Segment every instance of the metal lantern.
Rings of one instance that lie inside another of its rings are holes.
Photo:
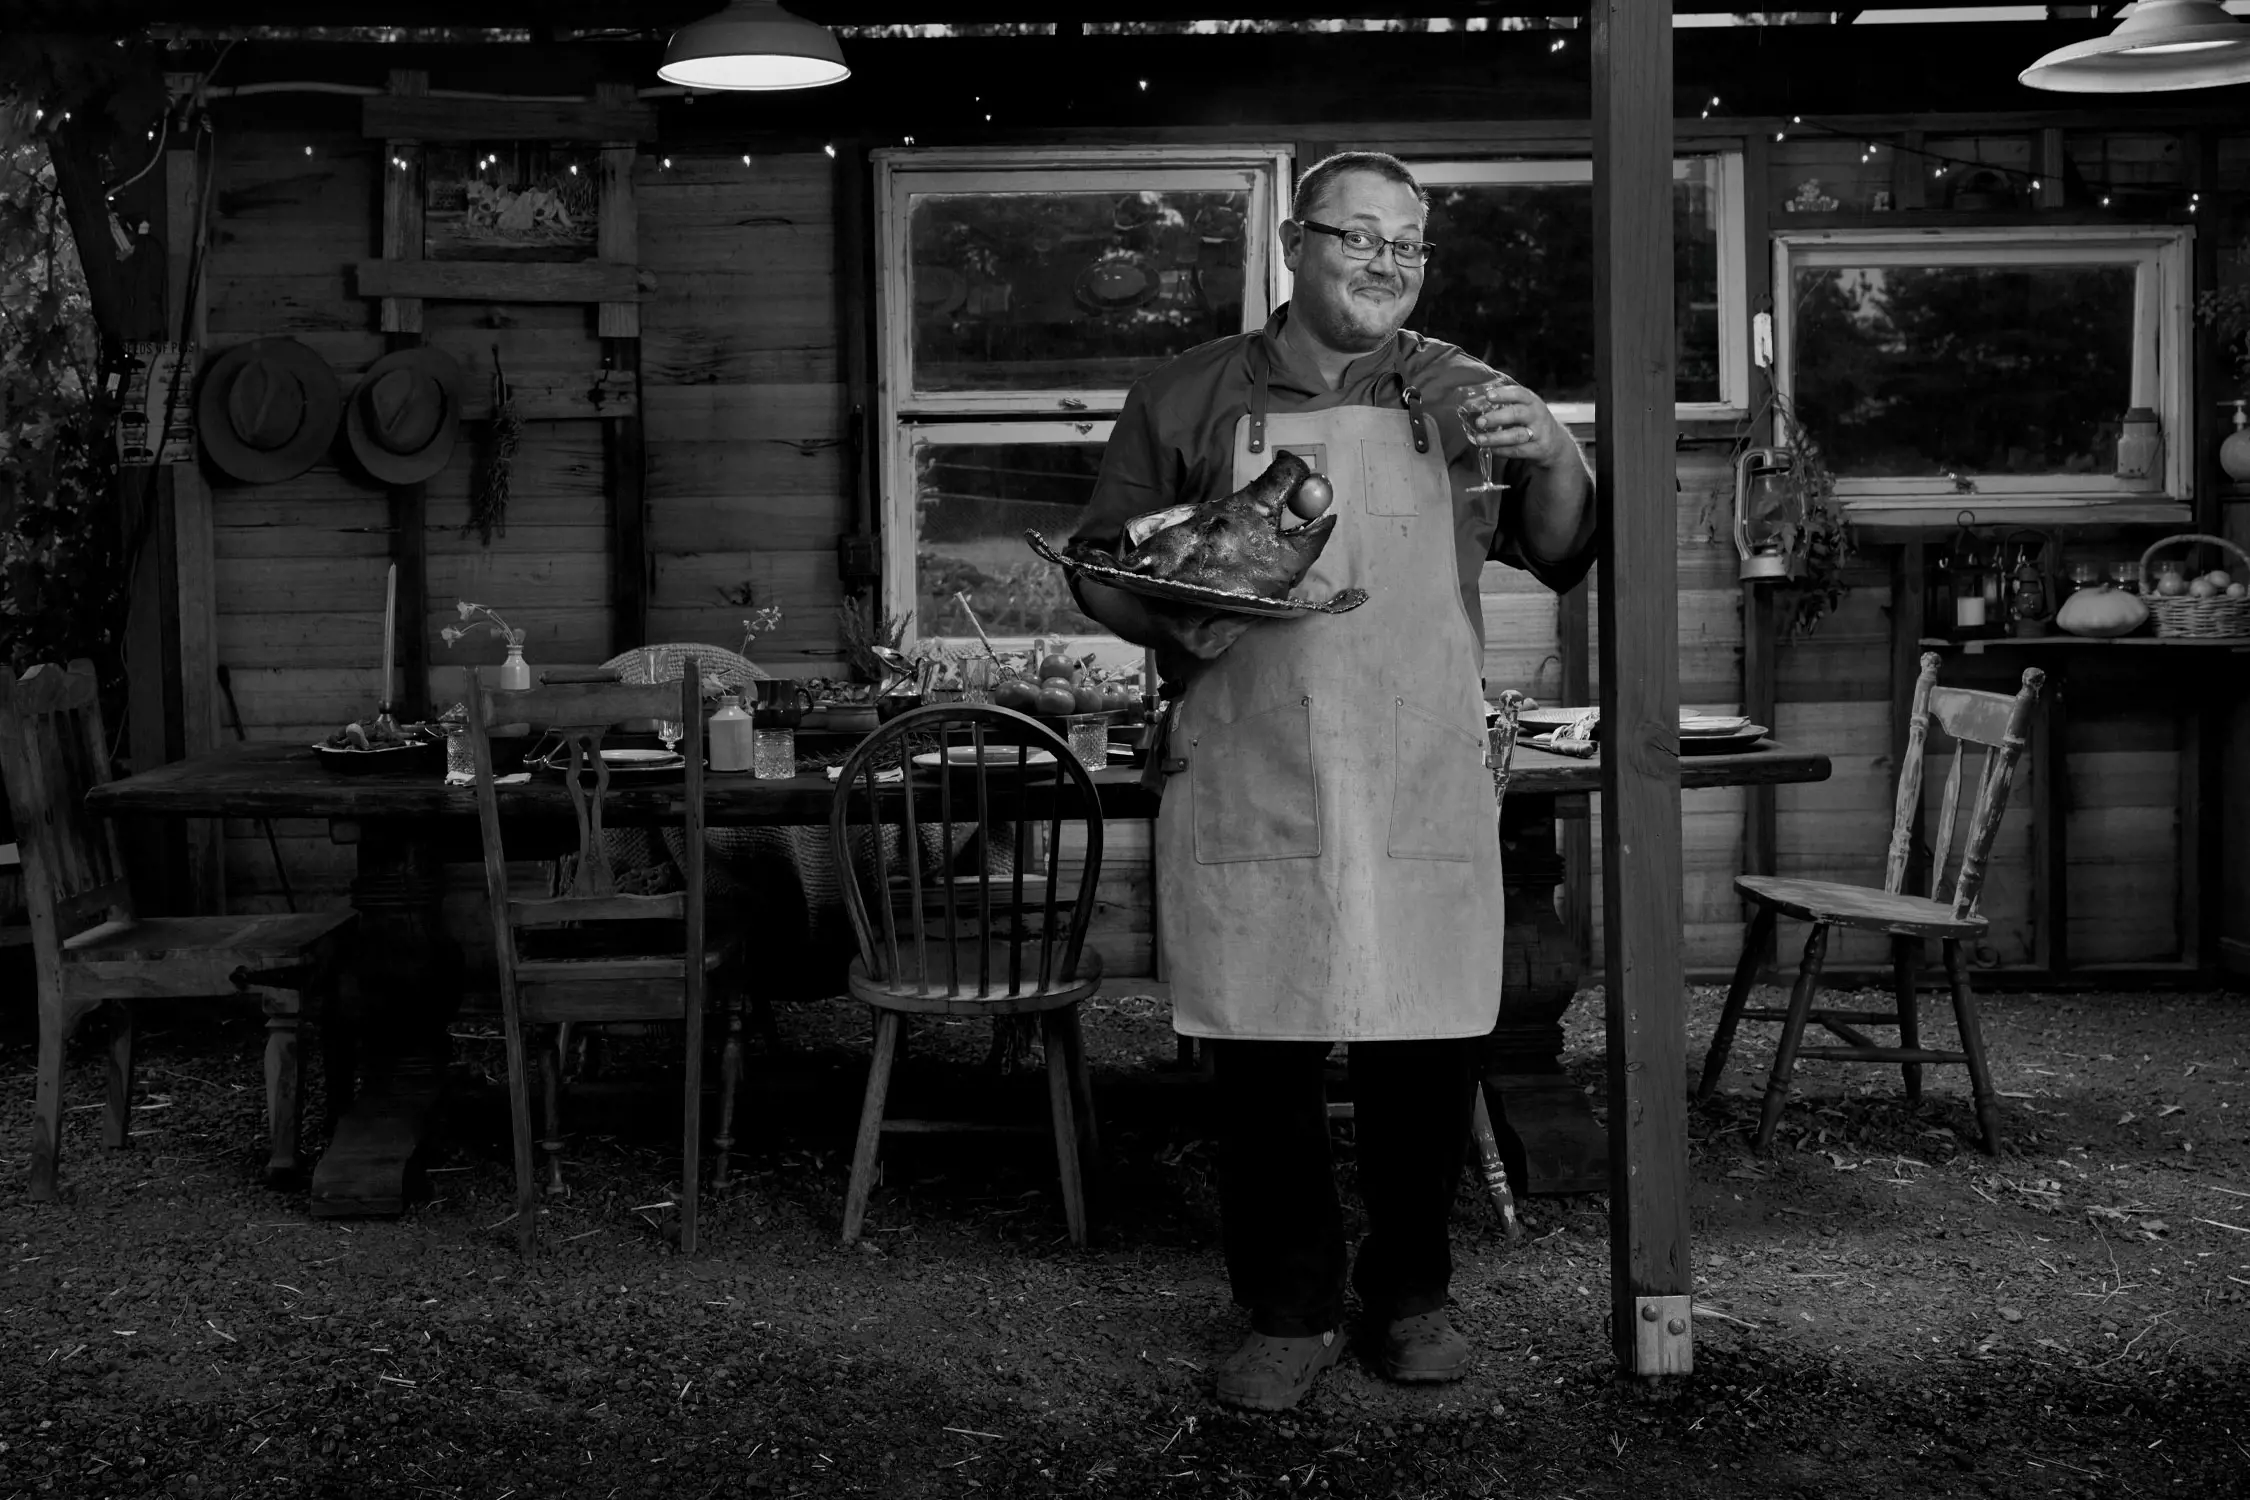
[[[1790,577],[1792,543],[1803,522],[1802,503],[1793,483],[1798,458],[1787,448],[1749,448],[1738,457],[1734,513],[1734,538],[1741,557],[1740,576],[1743,580],[1770,580]]]

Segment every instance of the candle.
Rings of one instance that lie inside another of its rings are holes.
[[[388,567],[382,649],[382,677],[379,692],[379,714],[388,715],[391,706],[394,664],[397,566],[394,562]]]

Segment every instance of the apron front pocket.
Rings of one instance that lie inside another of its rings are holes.
[[[1195,859],[1202,864],[1319,857],[1322,846],[1317,779],[1313,763],[1310,697],[1304,697],[1225,723],[1209,724],[1192,738],[1190,756]]]
[[[1397,700],[1393,804],[1386,852],[1393,858],[1468,862],[1474,859],[1477,839],[1496,840],[1495,810],[1480,736],[1403,699]]]

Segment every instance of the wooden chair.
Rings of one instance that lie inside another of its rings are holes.
[[[1753,1149],[1766,1150],[1786,1105],[1793,1067],[1798,1058],[1899,1064],[1908,1101],[1919,1101],[1924,1064],[1966,1064],[1985,1152],[1998,1151],[1997,1110],[1962,945],[1984,934],[1988,921],[1977,913],[1988,856],[2006,810],[2011,780],[2045,674],[2026,669],[2018,694],[2010,695],[1936,686],[1939,656],[1925,652],[1912,702],[1910,733],[1900,773],[1883,890],[1877,891],[1841,883],[1759,876],[1738,877],[1735,889],[1758,905],[1695,1095],[1707,1100],[1719,1082],[1739,1020],[1778,1021],[1783,1025]],[[1838,925],[1891,935],[1896,1008],[1888,1012],[1814,1008],[1830,927]],[[1914,973],[1918,941],[1941,940],[1962,1051],[1936,1051],[1920,1045]],[[1943,789],[1929,877],[1930,898],[1905,893],[1923,796],[1925,746],[1932,719],[1957,743]],[[1787,1011],[1745,1008],[1762,952],[1781,914],[1812,923]],[[1949,893],[1939,896],[1958,824],[1964,766],[1972,746],[1984,749],[1962,855]],[[1805,1047],[1800,1042],[1807,1022],[1817,1022],[1848,1045]],[[1859,1028],[1874,1025],[1898,1027],[1899,1045],[1882,1046]]]
[[[692,1254],[697,1245],[705,1004],[713,976],[733,962],[735,943],[705,932],[703,734],[699,673],[692,662],[678,684],[566,683],[516,690],[486,690],[470,675],[468,715],[503,1017],[517,1186],[517,1240],[528,1254],[535,1237],[537,1198],[525,1047],[531,1027],[553,1027],[538,1050],[546,1106],[539,1146],[548,1154],[547,1193],[563,1194],[559,1029],[571,1023],[679,1021],[685,1025],[681,1187],[681,1249]],[[495,725],[522,725],[559,737],[579,837],[570,887],[560,896],[526,899],[510,892],[489,732]],[[618,892],[603,834],[614,780],[602,741],[618,724],[651,720],[679,722],[685,787],[642,786],[633,801],[657,801],[678,819],[684,835],[685,889],[642,896]],[[721,1072],[716,1185],[725,1187],[742,1058],[739,1006],[729,1003]]]
[[[1070,1240],[1080,1246],[1088,1241],[1085,1172],[1099,1149],[1077,1006],[1099,990],[1100,961],[1083,946],[1101,865],[1103,822],[1091,777],[1060,737],[1027,716],[1000,708],[945,704],[908,711],[876,730],[850,756],[840,773],[830,826],[837,868],[851,872],[843,894],[860,952],[849,970],[850,993],[875,1009],[874,1042],[841,1228],[845,1243],[858,1238],[871,1194],[882,1133],[1040,1129],[886,1117],[885,1106],[905,1016],[981,1017],[1037,1016],[1044,1035],[1051,1121]],[[1073,792],[1082,810],[1070,816],[1084,828],[1084,856],[1075,891],[1062,889],[1062,801]],[[999,875],[986,840],[1012,830],[1013,866]],[[938,767],[939,746],[963,761]]]
[[[0,667],[0,764],[20,847],[38,983],[37,1097],[31,1158],[31,1196],[51,1202],[58,1196],[65,1043],[80,1021],[106,1004],[112,1008],[103,1143],[114,1150],[127,1146],[134,1043],[133,1000],[256,994],[268,1016],[265,1062],[270,1149],[265,1175],[269,1184],[291,1183],[300,1173],[299,1027],[307,1012],[320,1014],[329,1057],[330,1115],[341,1112],[350,1093],[348,1053],[331,1009],[339,961],[357,913],[347,910],[306,914],[141,918],[135,913],[117,831],[85,812],[86,792],[109,779],[108,746],[92,663],[80,659],[64,667],[37,664],[20,681]]]

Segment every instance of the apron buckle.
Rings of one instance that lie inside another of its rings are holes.
[[[1425,425],[1421,394],[1418,388],[1410,385],[1405,388],[1403,398],[1408,415],[1414,447],[1417,453],[1429,452],[1429,442]]]

